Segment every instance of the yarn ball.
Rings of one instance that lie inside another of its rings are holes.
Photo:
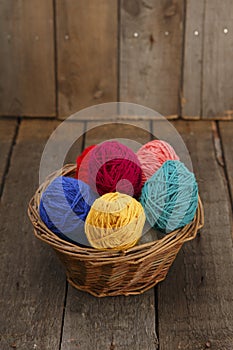
[[[69,177],[59,176],[52,181],[43,193],[40,202],[39,211],[41,219],[50,230],[61,238],[69,241],[86,245],[90,245],[86,237],[84,229],[84,222],[91,206],[97,197],[97,196],[85,182]]]
[[[88,183],[88,171],[90,155],[90,151],[97,145],[92,145],[84,149],[84,151],[77,157],[76,162],[77,167],[76,168],[76,172],[75,176],[76,178],[85,182]]]
[[[145,221],[145,213],[140,203],[132,197],[118,192],[108,193],[96,199],[91,208],[85,222],[85,232],[90,243],[94,248],[103,249],[123,250],[134,246],[138,241],[140,239]]]
[[[142,186],[142,170],[138,159],[135,153],[128,147],[116,141],[107,141],[98,145],[91,151],[89,163],[89,183],[92,189],[102,195],[111,192],[121,192],[133,196],[137,198],[140,195]]]
[[[150,178],[162,165],[162,164],[168,160],[180,160],[172,146],[166,142],[161,140],[154,140],[149,142],[144,145],[138,150],[137,155],[141,165],[142,171],[142,180],[144,185],[146,180]]]
[[[175,160],[170,160],[165,162],[143,186],[140,201],[144,209],[147,219],[151,226],[167,233],[184,226],[192,221],[195,215],[198,203],[198,186],[194,174],[188,170],[182,162]]]

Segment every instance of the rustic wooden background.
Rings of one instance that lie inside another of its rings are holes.
[[[233,0],[68,0],[0,0],[0,116],[58,117],[62,118],[85,107],[95,104],[112,101],[130,101],[150,107],[170,118],[180,117],[194,119],[233,119],[233,52]]]

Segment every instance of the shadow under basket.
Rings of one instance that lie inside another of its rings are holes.
[[[99,250],[89,247],[82,247],[68,242],[61,239],[47,228],[39,216],[39,206],[41,194],[55,177],[63,175],[64,176],[74,177],[76,166],[72,164],[65,166],[60,170],[50,175],[42,185],[38,189],[29,204],[28,211],[29,217],[34,227],[34,232],[36,237],[52,246],[65,268],[68,281],[73,287],[91,294],[98,297],[122,295],[133,295],[140,294],[151,288],[161,281],[165,279],[169,269],[179,251],[184,243],[195,238],[199,229],[204,225],[204,216],[203,207],[200,198],[198,200],[198,206],[194,220],[184,227],[176,230],[168,234],[161,239],[156,241],[135,246],[124,251],[105,251]]]

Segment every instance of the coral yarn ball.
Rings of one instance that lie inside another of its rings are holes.
[[[142,170],[138,159],[135,153],[128,147],[116,141],[107,141],[98,145],[91,151],[89,163],[89,183],[92,189],[101,195],[112,192],[119,192],[127,194],[137,198],[140,195],[142,186]]]
[[[50,230],[61,238],[72,242],[73,243],[79,243],[85,245],[89,245],[84,230],[84,223],[91,206],[97,197],[96,193],[91,190],[90,186],[80,180],[68,177],[60,176],[53,180],[42,194],[39,209],[40,217],[47,227]]]
[[[172,146],[167,143],[167,142],[160,140],[154,140],[149,142],[144,145],[138,150],[137,155],[141,165],[142,171],[143,183],[153,175],[162,165],[162,164],[168,160],[179,160],[179,158]]]
[[[76,172],[75,177],[80,180],[85,181],[83,182],[88,183],[88,171],[90,156],[90,151],[97,145],[92,145],[84,149],[84,151],[77,157],[76,162],[77,167],[76,168]]]
[[[188,170],[182,162],[171,160],[164,163],[151,178],[147,180],[142,189],[142,193],[140,198],[140,202],[144,209],[147,219],[151,226],[160,230],[166,233],[168,233],[186,225],[194,219],[198,203],[198,186],[194,174]]]
[[[138,241],[140,239],[145,221],[145,213],[140,203],[132,197],[122,193],[115,192],[113,193],[108,193],[96,199],[91,208],[85,222],[85,230],[87,238],[92,246],[97,249],[102,249],[123,250],[134,246]]]

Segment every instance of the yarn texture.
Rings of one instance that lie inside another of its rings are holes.
[[[59,176],[55,179],[51,183],[43,193],[41,199],[39,209],[41,219],[52,232],[56,234],[61,238],[73,242],[85,245],[90,245],[85,235],[84,228],[84,222],[92,204],[98,196],[90,189],[88,185],[80,180],[68,177]]]
[[[198,203],[198,186],[194,174],[188,170],[182,162],[175,160],[169,160],[164,163],[151,178],[147,180],[143,187],[140,201],[144,209],[147,219],[152,227],[156,228],[166,233],[168,233],[176,229],[184,226],[192,221],[195,215]]]
[[[142,171],[142,180],[144,185],[146,180],[150,178],[162,165],[162,164],[168,160],[179,160],[179,158],[172,146],[166,142],[161,140],[154,140],[149,142],[144,145],[138,150],[137,155],[141,165]]]
[[[93,148],[90,155],[89,168],[89,183],[92,189],[102,195],[106,193],[119,192],[133,196],[137,198],[140,195],[142,186],[142,170],[138,159],[135,153],[128,147],[116,141],[107,141]]]
[[[84,182],[88,183],[88,171],[90,156],[90,151],[97,145],[92,145],[84,149],[84,151],[77,157],[76,162],[77,165],[75,177],[80,180],[84,181]]]
[[[108,193],[97,199],[96,199],[91,208],[85,222],[85,232],[90,243],[94,248],[103,249],[124,250],[134,246],[138,241],[140,239],[145,221],[145,213],[140,203],[136,200],[128,195],[117,192],[113,193]]]

